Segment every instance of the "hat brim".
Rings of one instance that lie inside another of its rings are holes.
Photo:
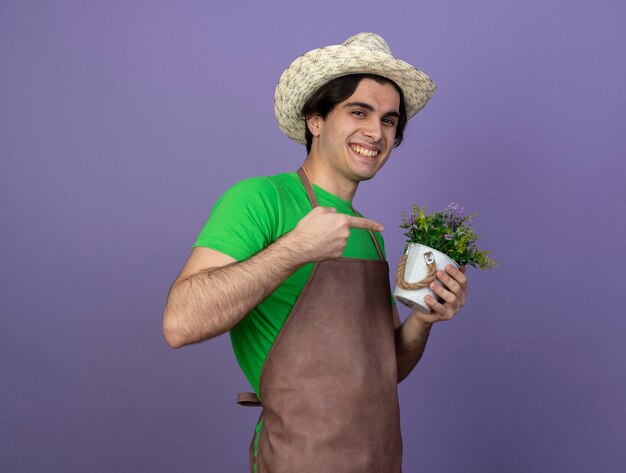
[[[301,144],[305,144],[305,124],[302,108],[315,91],[328,82],[338,77],[354,74],[375,74],[392,80],[403,91],[408,120],[422,109],[436,90],[436,85],[428,76],[411,65],[384,52],[356,46],[335,45],[313,50],[297,58],[283,73],[276,88],[274,105],[276,117],[280,128],[289,138]]]

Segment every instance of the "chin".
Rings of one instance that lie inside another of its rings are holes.
[[[375,173],[371,175],[358,175],[359,181],[366,181],[370,180],[375,177],[376,173]]]
[[[376,163],[372,162],[370,163],[361,163],[353,168],[353,174],[358,177],[362,180],[369,180],[375,177],[381,170],[385,162],[378,162]]]
[[[354,171],[353,174],[355,178],[358,182],[366,181],[370,180],[375,177],[375,176],[378,172],[378,170],[375,171],[363,172]]]

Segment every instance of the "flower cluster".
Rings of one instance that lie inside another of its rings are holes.
[[[472,230],[471,223],[477,214],[466,215],[464,207],[451,203],[441,212],[427,213],[425,208],[413,204],[410,216],[403,212],[402,223],[400,227],[406,229],[405,235],[409,243],[419,243],[430,247],[444,253],[460,265],[468,265],[485,269],[493,269],[497,263],[488,257],[490,251],[479,251],[475,244],[480,236]]]

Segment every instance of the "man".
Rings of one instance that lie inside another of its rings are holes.
[[[350,205],[360,182],[374,177],[400,142],[406,121],[421,110],[436,88],[427,75],[393,56],[385,41],[377,35],[361,32],[340,45],[314,50],[295,60],[283,74],[276,89],[275,108],[279,125],[288,137],[307,145],[307,158],[298,172],[244,180],[228,190],[215,206],[185,266],[169,292],[164,318],[164,335],[172,348],[198,342],[229,331],[235,354],[255,393],[240,397],[241,404],[260,403],[264,409],[251,446],[251,472],[371,472],[400,473],[402,448],[396,383],[405,378],[421,358],[432,323],[453,318],[465,301],[468,281],[463,273],[450,265],[436,273],[445,287],[431,286],[440,299],[426,298],[433,314],[413,313],[401,324],[390,293],[387,264],[384,257],[381,224],[359,215]]]

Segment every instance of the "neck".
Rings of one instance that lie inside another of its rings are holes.
[[[305,161],[303,166],[310,181],[330,193],[346,201],[352,202],[358,187],[358,182],[354,182],[344,178],[331,169],[322,162],[309,155]]]

